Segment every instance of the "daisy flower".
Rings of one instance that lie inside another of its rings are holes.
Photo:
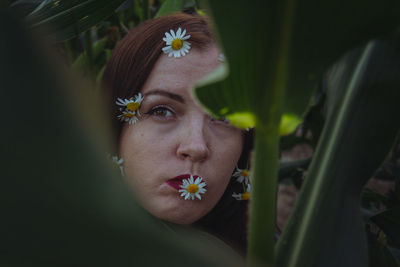
[[[132,112],[136,112],[139,113],[139,111],[140,105],[143,100],[143,97],[140,92],[138,95],[136,95],[133,97],[129,99],[125,99],[117,98],[116,104],[123,107],[128,111]]]
[[[124,161],[121,157],[119,160],[118,156],[112,156],[112,161],[113,165],[115,168],[120,170],[122,176],[124,176],[124,172],[123,165],[122,165]]]
[[[233,193],[232,196],[233,197],[237,200],[249,200],[251,195],[250,196],[251,186],[249,183],[247,186],[246,192],[241,194]]]
[[[237,177],[237,179],[236,180],[241,183],[243,182],[247,185],[248,185],[250,181],[249,179],[250,175],[250,171],[246,169],[241,169],[236,166],[236,170],[233,175],[233,177]]]
[[[138,120],[137,115],[136,117],[135,112],[126,111],[124,110],[121,114],[117,116],[120,121],[124,122],[128,122],[129,124],[133,124],[137,122]]]
[[[179,186],[183,188],[178,191],[182,193],[181,194],[180,196],[184,197],[185,200],[189,199],[194,200],[196,196],[200,201],[202,199],[201,198],[200,194],[204,194],[206,191],[205,187],[206,183],[202,181],[202,177],[197,177],[195,181],[194,180],[193,176],[191,175],[189,179],[183,179],[183,184]]]
[[[170,33],[168,32],[165,33],[165,37],[162,39],[166,42],[166,46],[161,50],[170,57],[175,56],[173,57],[177,58],[181,56],[185,56],[189,51],[190,47],[190,43],[186,41],[186,40],[190,38],[190,34],[185,36],[186,32],[186,29],[182,31],[180,27],[176,32],[176,34],[171,28]]]
[[[129,99],[125,99],[117,98],[116,104],[124,108],[120,108],[120,110],[123,113],[117,116],[122,122],[128,122],[129,124],[133,124],[137,122],[138,118],[137,116],[140,116],[140,112],[139,110],[141,103],[143,100],[143,96],[139,93],[133,97]]]

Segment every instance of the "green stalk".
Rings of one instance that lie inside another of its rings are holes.
[[[266,127],[259,127],[258,125],[255,138],[255,152],[254,165],[252,175],[252,187],[250,211],[249,236],[248,266],[260,265],[267,266],[272,266],[274,258],[274,235],[275,227],[276,199],[277,176],[278,168],[279,136],[278,126],[274,128]]]
[[[287,82],[288,66],[290,47],[289,47],[296,0],[286,0],[283,5],[285,11],[283,21],[279,26],[279,46],[274,48],[277,52],[274,58],[272,58],[270,67],[272,71],[271,82],[265,89],[270,92],[266,95],[265,102],[268,109],[260,107],[257,111],[257,118],[255,142],[255,155],[252,181],[253,187],[250,209],[248,263],[249,266],[274,266],[274,236],[276,221],[276,198],[279,162],[278,160],[279,150],[279,127],[282,113]]]

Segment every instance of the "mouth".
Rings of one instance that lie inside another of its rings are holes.
[[[189,179],[191,175],[189,174],[184,174],[175,177],[165,182],[167,183],[167,184],[177,190],[181,189],[182,181],[185,179]],[[193,176],[194,180],[195,179],[200,176],[194,175]]]

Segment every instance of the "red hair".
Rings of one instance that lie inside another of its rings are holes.
[[[117,117],[119,113],[118,107],[115,103],[118,98],[129,99],[140,91],[145,83],[162,52],[165,42],[162,40],[166,32],[169,32],[172,28],[175,32],[179,27],[186,31],[191,36],[189,40],[192,49],[195,48],[202,50],[208,48],[211,44],[215,42],[208,23],[207,19],[203,16],[195,14],[176,13],[176,14],[161,17],[146,21],[131,30],[118,44],[114,50],[105,69],[102,80],[102,87],[107,91],[108,102],[112,117],[112,124],[114,129],[116,129],[117,139],[119,139],[122,124],[118,122]]]

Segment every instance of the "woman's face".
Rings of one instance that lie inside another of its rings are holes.
[[[192,90],[196,81],[208,74],[219,64],[218,59],[219,52],[216,46],[212,46],[204,51],[193,49],[185,57],[175,58],[162,54],[141,91],[144,98],[140,108],[141,116],[139,121],[134,124],[124,124],[120,140],[120,155],[124,160],[125,178],[143,206],[156,217],[179,224],[190,224],[199,219],[211,210],[221,197],[227,186],[242,151],[243,142],[242,137],[242,132],[223,121],[213,119],[196,103],[192,95]],[[181,180],[191,174],[202,177],[206,184],[206,192],[201,195],[201,199],[185,200],[178,191]]]

